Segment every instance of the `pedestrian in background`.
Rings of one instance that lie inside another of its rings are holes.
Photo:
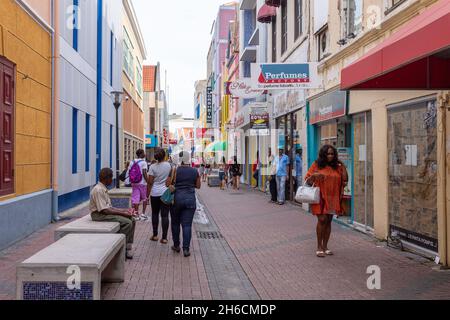
[[[295,161],[296,181],[296,191],[303,183],[303,167],[302,152],[301,148],[296,150]]]
[[[148,218],[145,213],[146,213],[147,205],[148,201],[147,196],[147,185],[148,177],[147,175],[148,167],[145,157],[146,159],[145,151],[139,148],[136,152],[137,158],[131,162],[129,170],[129,177],[132,188],[131,202],[134,209],[139,216],[138,220],[142,220],[146,221]],[[139,215],[139,207],[141,203],[143,207],[142,214]]]
[[[290,163],[289,157],[284,153],[284,149],[280,147],[279,151],[279,155],[276,159],[276,180],[277,188],[278,204],[280,205],[284,205],[285,203],[285,196],[286,186],[288,167]]]
[[[238,164],[237,156],[234,156],[234,162],[231,167],[231,170],[233,178],[233,189],[238,190],[240,189],[240,179],[242,175],[241,167],[240,164]]]
[[[136,212],[132,209],[118,209],[112,207],[111,200],[109,196],[107,187],[111,185],[113,181],[113,171],[109,168],[102,168],[99,174],[99,182],[92,190],[90,194],[90,202],[89,207],[92,220],[99,222],[118,222],[120,226],[119,233],[126,235],[126,259],[133,259],[132,249],[132,245],[134,241],[135,225],[134,217],[136,216]],[[95,242],[91,245],[95,246]]]
[[[180,252],[180,226],[183,234],[183,253],[185,257],[190,257],[190,245],[192,237],[192,225],[194,216],[196,209],[196,198],[195,189],[201,189],[201,178],[196,169],[190,167],[190,157],[188,152],[181,152],[179,156],[180,164],[176,170],[175,192],[173,210],[171,210],[172,215],[171,220],[173,243],[172,249],[176,252]]]
[[[255,162],[252,167],[253,175],[254,180],[255,178],[256,184],[254,188],[257,189],[259,186],[259,178],[260,166],[259,155],[259,151],[257,151],[256,158]]]
[[[338,154],[336,148],[330,145],[325,145],[320,149],[318,158],[313,164],[305,176],[305,183],[311,183],[320,188],[321,199],[320,204],[311,204],[311,211],[318,219],[316,230],[317,235],[318,247],[316,254],[319,257],[324,257],[328,255],[333,255],[333,252],[327,248],[331,233],[331,226],[334,214],[340,216],[344,214],[342,203],[344,193],[344,189],[348,182],[348,174],[345,166],[338,158]]]
[[[172,167],[170,163],[166,161],[166,152],[160,148],[155,151],[155,159],[157,163],[151,165],[149,171],[149,180],[148,182],[151,190],[150,197],[152,212],[152,217],[153,235],[151,238],[152,241],[158,241],[159,219],[161,214],[162,233],[161,244],[167,244],[168,242],[169,216],[170,206],[166,204],[161,200],[161,196],[165,193],[168,188],[167,186],[172,177]]]
[[[205,169],[205,165],[202,163],[198,169],[199,174],[203,181],[204,181]]]
[[[270,169],[269,176],[269,186],[271,197],[271,198],[270,202],[275,203],[277,203],[277,191],[276,172],[277,174],[276,160],[273,154],[272,153],[271,148],[269,148],[268,157],[269,171]]]
[[[220,185],[220,189],[223,190],[225,189],[225,172],[226,162],[225,157],[223,157],[221,162],[219,165],[219,175]]]

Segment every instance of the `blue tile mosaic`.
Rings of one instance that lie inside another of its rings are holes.
[[[68,288],[66,282],[25,282],[23,285],[23,300],[93,300],[93,282],[82,282],[80,290],[76,289],[72,290]]]
[[[130,199],[128,198],[111,198],[112,206],[116,208],[121,208],[126,209],[130,208]]]

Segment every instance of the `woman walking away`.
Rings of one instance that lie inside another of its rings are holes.
[[[312,212],[318,219],[316,231],[317,233],[318,247],[316,255],[321,258],[334,253],[328,247],[328,243],[331,233],[331,226],[334,215],[343,215],[343,209],[341,203],[344,189],[348,182],[348,175],[344,164],[339,161],[336,148],[330,145],[326,145],[320,150],[318,159],[312,165],[305,177],[305,183],[312,184],[320,188],[321,200],[319,204],[312,204],[311,207]]]
[[[272,155],[272,151],[269,147],[269,152],[268,161],[270,169],[270,174],[269,178],[270,182],[269,188],[270,190],[271,198],[270,202],[273,203],[277,203],[277,186],[276,179],[277,167],[274,155]]]
[[[175,252],[180,252],[180,225],[182,229],[183,239],[183,252],[185,257],[190,257],[190,246],[192,235],[192,225],[194,216],[196,209],[196,198],[195,189],[201,189],[201,179],[196,169],[190,167],[189,153],[185,152],[181,152],[179,157],[180,161],[180,165],[176,171],[174,204],[172,212],[172,234],[174,244],[172,248]]]
[[[149,183],[152,214],[153,235],[151,238],[152,241],[158,241],[159,217],[161,213],[162,231],[162,236],[161,243],[165,244],[169,243],[167,239],[169,226],[169,214],[170,206],[161,201],[161,197],[167,189],[167,186],[171,180],[172,167],[170,163],[165,160],[166,155],[164,149],[157,149],[155,153],[155,158],[157,163],[151,165],[149,171]]]
[[[237,160],[237,156],[234,156],[234,163],[232,164],[231,169],[233,177],[233,189],[238,190],[240,189],[239,182],[240,184],[240,178],[242,174],[241,171],[241,167],[238,163]]]
[[[219,165],[219,175],[220,185],[220,189],[223,190],[225,189],[225,182],[226,184],[225,174],[226,170],[225,172],[226,164],[225,157],[223,157],[222,161]]]

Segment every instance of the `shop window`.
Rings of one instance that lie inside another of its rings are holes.
[[[331,123],[329,124],[325,124],[320,126],[320,140],[321,146],[327,145],[331,145],[335,147],[337,147],[337,124],[335,123]]]
[[[388,112],[388,150],[389,172],[389,187],[388,198],[390,227],[391,235],[395,235],[407,241],[435,252],[438,252],[437,237],[437,120],[437,108],[435,100],[423,100],[406,105],[390,108]]]
[[[354,200],[354,224],[360,224],[366,231],[374,228],[373,195],[373,170],[372,125],[371,113],[367,112],[353,116],[354,138],[353,164],[354,168],[354,186],[353,190]]]
[[[1,153],[0,162],[0,196],[6,195],[14,193],[14,160],[15,132],[14,125],[15,121],[14,116],[15,112],[15,82],[16,76],[13,64],[0,56],[0,111],[2,138],[0,142],[0,149]]]

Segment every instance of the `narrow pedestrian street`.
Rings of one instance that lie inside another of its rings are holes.
[[[315,219],[293,203],[282,206],[269,204],[267,196],[259,191],[249,190],[245,185],[241,191],[225,190],[203,186],[199,193],[200,209],[195,220],[192,255],[189,259],[170,251],[170,246],[150,241],[151,222],[138,222],[134,259],[126,263],[126,281],[121,284],[103,284],[102,299],[149,300],[159,299],[178,300],[204,300],[313,299],[450,299],[450,271],[438,271],[434,263],[418,256],[387,247],[385,243],[378,242],[371,237],[349,229],[342,225],[334,223],[330,247],[336,255],[321,259],[316,257]],[[47,227],[0,253],[0,300],[15,299],[15,269],[17,264],[52,243],[54,230],[68,220]],[[373,265],[381,268],[381,290],[371,290],[367,289],[367,268]],[[74,217],[89,213],[86,207],[76,212]]]

